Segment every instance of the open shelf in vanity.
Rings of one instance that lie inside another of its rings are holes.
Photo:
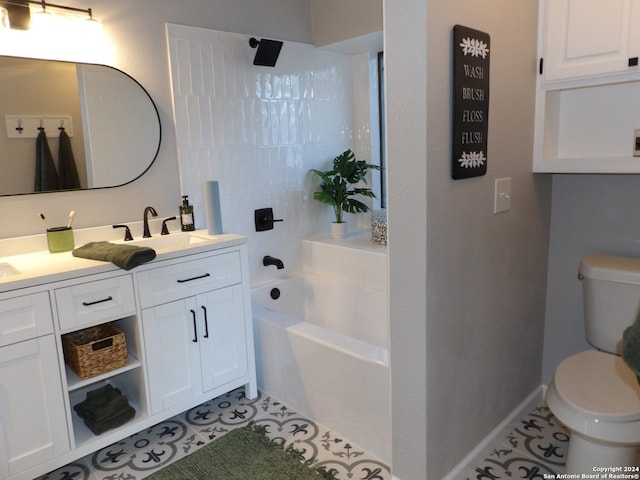
[[[144,374],[141,361],[140,328],[138,315],[132,315],[107,322],[125,334],[128,361],[126,365],[88,378],[82,378],[65,362],[66,385],[71,421],[71,437],[72,447],[76,448],[88,445],[101,439],[101,435],[94,434],[77,412],[74,407],[87,399],[87,394],[109,384],[120,391],[127,399],[129,404],[135,411],[135,416],[116,429],[148,417]]]

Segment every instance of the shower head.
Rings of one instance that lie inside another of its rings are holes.
[[[282,41],[266,39],[260,39],[259,42],[256,38],[252,37],[249,41],[250,46],[257,49],[253,64],[256,65],[274,67],[277,61],[281,49],[283,45]]]

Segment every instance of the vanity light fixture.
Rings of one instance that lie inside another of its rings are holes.
[[[35,13],[38,17],[43,16],[38,20],[42,20],[53,13],[48,9],[54,9],[73,12],[83,13],[87,15],[87,21],[98,23],[93,17],[92,8],[79,8],[59,4],[49,3],[44,0],[35,1],[31,0],[8,0],[6,1],[0,1],[0,7],[6,8],[8,12],[10,24],[12,28],[29,29],[31,25],[30,5],[36,5],[42,8]]]
[[[48,3],[44,0],[36,1],[29,0],[28,4],[40,5],[42,9],[39,13],[44,13],[48,14],[51,13],[47,11],[47,8],[51,8],[70,11],[77,12],[86,13],[88,17],[87,20],[90,21],[95,21],[93,17],[92,10],[91,8],[86,8],[86,9],[74,7],[67,6],[58,4]]]
[[[256,65],[274,67],[277,61],[281,49],[283,45],[282,41],[263,39],[258,40],[252,36],[249,41],[250,46],[253,48],[257,48],[256,54],[254,58],[253,64]]]

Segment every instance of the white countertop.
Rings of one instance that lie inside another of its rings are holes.
[[[0,256],[0,293],[21,288],[25,288],[86,275],[119,270],[117,266],[109,262],[100,261],[74,257],[71,252],[53,253],[42,249],[31,252],[24,252],[25,245],[32,245],[36,248],[46,246],[46,235],[34,236],[0,240],[0,254],[7,252],[7,256]],[[198,237],[199,243],[163,248],[156,248],[156,258],[148,264],[163,260],[204,252],[213,249],[228,247],[246,243],[246,237],[233,234],[208,235],[207,230],[200,230],[188,233]],[[76,233],[76,247],[82,246],[88,242],[105,240],[117,243],[124,243],[119,240],[107,239],[99,237],[92,239],[92,233],[99,235],[103,227],[98,227],[94,229],[85,229]],[[18,272],[6,275],[6,270],[14,270]],[[130,244],[135,244],[142,240],[137,239]]]

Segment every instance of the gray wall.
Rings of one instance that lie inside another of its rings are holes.
[[[423,479],[440,477],[427,477],[426,458],[427,446],[426,435],[428,424],[426,405],[427,385],[426,308],[427,242],[427,128],[426,2],[422,0],[405,0],[400,9],[397,2],[390,1],[384,2],[385,34],[386,131],[387,159],[391,166],[387,171],[388,193],[388,226],[391,378],[392,402],[392,471],[397,478],[404,480]]]
[[[402,159],[390,171],[390,244],[394,450],[394,474],[400,479],[442,478],[540,383],[550,202],[550,178],[531,174],[537,27],[537,1],[512,2],[507,0],[440,2],[427,2],[426,17],[423,2],[417,0],[400,19],[389,15],[385,19],[386,50],[388,91],[416,92],[411,102],[402,94],[389,98],[389,114],[405,118],[404,128],[388,128],[389,157]],[[476,179],[454,181],[450,179],[451,29],[455,23],[485,31],[491,35],[491,94],[487,175]],[[494,179],[512,177],[512,210],[494,216],[492,209]],[[426,467],[410,453],[411,443],[424,444],[426,434]],[[407,138],[406,124],[417,138],[425,134],[427,140]],[[391,73],[395,61],[403,73]],[[426,30],[426,39],[411,33]],[[426,284],[419,284],[426,267]],[[406,143],[415,148],[410,155]],[[420,351],[426,345],[426,359]],[[410,59],[400,57],[411,51]],[[393,51],[395,44],[404,51]],[[415,395],[423,398],[402,398]]]
[[[584,329],[581,284],[576,278],[581,257],[588,253],[605,253],[640,257],[640,177],[636,175],[555,175],[553,179],[553,200],[549,260],[549,271],[544,349],[543,382],[547,383],[552,379],[554,370],[560,361],[572,354],[590,348],[585,339]]]
[[[320,46],[331,44],[381,31],[383,22],[382,15],[382,0],[350,0],[346,2],[342,0],[310,0],[313,38],[313,45]]]

